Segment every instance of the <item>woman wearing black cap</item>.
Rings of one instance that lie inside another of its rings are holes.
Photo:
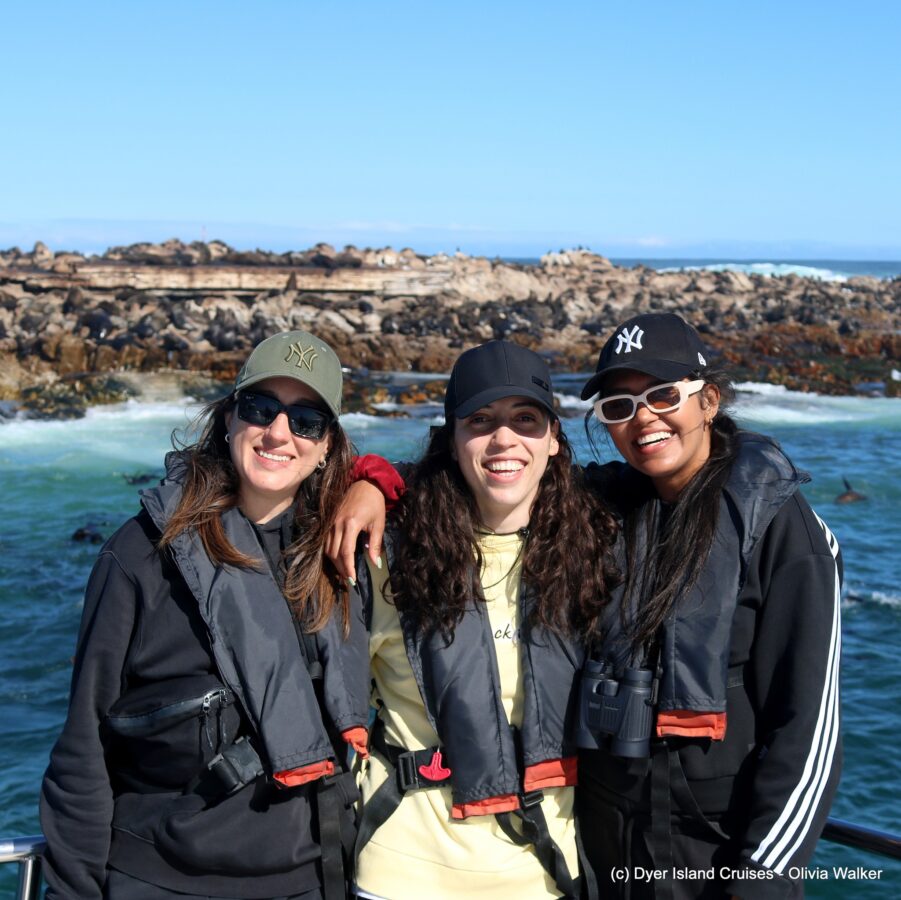
[[[647,314],[631,319],[617,329],[601,351],[597,371],[583,391],[625,462],[590,468],[596,486],[622,515],[627,575],[621,601],[607,609],[583,681],[579,735],[580,757],[578,804],[585,848],[596,875],[618,897],[784,898],[804,893],[799,871],[810,859],[836,789],[840,767],[838,680],[841,561],[836,540],[798,491],[807,479],[770,439],[739,430],[723,408],[734,394],[727,376],[709,365],[710,355],[694,329],[673,314]]]
[[[508,342],[494,341],[464,353],[454,366],[445,397],[446,424],[434,430],[423,458],[412,467],[388,544],[390,573],[369,567],[375,589],[370,644],[377,713],[369,758],[362,766],[363,809],[358,844],[357,886],[360,896],[386,898],[534,898],[578,896],[578,868],[573,817],[574,752],[567,735],[575,707],[574,679],[583,656],[578,634],[592,630],[614,576],[608,551],[615,523],[599,502],[576,485],[568,443],[557,422],[547,366],[537,354]]]
[[[369,678],[361,603],[323,559],[323,542],[351,473],[351,446],[338,421],[342,391],[341,365],[330,347],[306,332],[289,332],[266,339],[251,353],[229,395],[205,408],[197,442],[169,456],[163,485],[142,493],[142,507],[103,547],[87,587],[67,721],[52,754],[42,790],[41,819],[48,846],[45,869],[49,898],[301,898],[344,898],[341,843],[352,845],[354,787],[345,767],[347,741],[365,753]]]

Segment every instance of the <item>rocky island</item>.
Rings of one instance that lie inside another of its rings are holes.
[[[81,415],[87,405],[139,396],[151,373],[174,381],[188,394],[220,393],[253,345],[274,332],[296,328],[312,330],[333,346],[354,375],[348,390],[349,408],[366,409],[388,396],[375,373],[391,371],[447,372],[462,348],[493,338],[506,338],[546,353],[555,371],[591,372],[602,343],[618,321],[643,311],[676,311],[691,321],[739,378],[825,393],[901,393],[892,376],[901,358],[901,278],[886,281],[864,276],[833,283],[796,276],[773,277],[709,271],[660,272],[647,267],[622,268],[584,249],[548,254],[533,266],[458,254],[425,256],[411,250],[336,248],[323,244],[298,252],[238,251],[219,241],[186,244],[176,241],[111,248],[102,257],[52,251],[40,242],[30,251],[0,251],[0,410],[54,417]],[[425,384],[394,399],[416,402],[441,389]]]

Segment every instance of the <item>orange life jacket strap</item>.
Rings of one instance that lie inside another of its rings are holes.
[[[573,786],[577,784],[578,757],[569,757],[560,759],[550,760],[526,767],[524,778],[524,788],[527,792],[547,788]]]
[[[494,815],[519,809],[520,803],[517,795],[510,794],[487,798],[469,803],[454,804],[452,810],[452,819],[464,819],[470,816]]]
[[[294,769],[278,772],[273,775],[274,780],[284,787],[296,787],[334,773],[334,765],[329,759]]]
[[[726,713],[700,713],[689,710],[671,710],[664,712],[659,712],[657,716],[656,733],[658,737],[673,736],[679,736],[693,738],[710,738],[717,741],[723,740],[726,732]]]

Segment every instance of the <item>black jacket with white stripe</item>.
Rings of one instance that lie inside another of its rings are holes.
[[[690,792],[689,804],[673,792],[671,881],[677,897],[737,896],[746,898],[786,898],[804,894],[800,869],[810,860],[837,787],[841,764],[839,725],[839,689],[841,556],[835,538],[797,490],[778,510],[750,557],[734,614],[729,640],[729,682],[726,707],[728,726],[723,740],[667,738],[667,745],[676,752]],[[601,880],[610,886],[609,866],[654,867],[651,816],[651,776],[646,761],[627,761],[601,750],[582,752],[579,779],[580,820],[588,853]],[[694,880],[674,871],[680,866],[706,872]],[[633,883],[630,896],[654,896],[653,887],[644,893]],[[684,806],[696,802],[702,815],[692,815]],[[699,818],[714,826],[706,830]]]

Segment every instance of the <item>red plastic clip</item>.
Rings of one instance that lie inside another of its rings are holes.
[[[451,770],[443,766],[442,761],[442,755],[440,750],[436,750],[433,754],[430,764],[427,766],[423,765],[419,767],[419,773],[424,777],[432,781],[440,781],[448,778],[451,774]]]

